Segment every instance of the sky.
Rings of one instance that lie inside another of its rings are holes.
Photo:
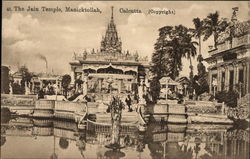
[[[114,19],[118,32],[118,36],[121,37],[123,50],[128,50],[133,53],[137,51],[139,55],[151,57],[154,50],[154,45],[158,37],[159,32],[158,29],[164,26],[170,25],[173,26],[181,24],[190,28],[194,27],[192,20],[197,17],[203,19],[210,13],[219,12],[221,18],[231,18],[233,7],[240,7],[237,16],[239,21],[245,21],[249,19],[249,4],[246,0],[242,2],[238,1],[205,1],[201,2],[197,1],[192,2],[188,1],[183,2],[177,1],[119,1],[94,1],[90,2],[74,1],[70,2],[64,1],[59,2],[53,1],[40,1],[36,2],[28,1],[19,2],[3,1],[2,12],[2,65],[10,66],[11,70],[16,70],[18,66],[25,65],[33,72],[45,72],[45,61],[40,57],[46,57],[50,71],[59,74],[65,74],[70,72],[70,67],[69,63],[72,59],[74,53],[83,53],[83,50],[100,49],[101,38],[105,35],[106,27],[110,20],[111,12],[111,6],[114,6]],[[39,11],[35,12],[25,11],[14,11],[13,6],[19,6],[25,8],[34,6],[39,8],[45,6],[49,8],[58,7],[62,8],[63,12],[57,13]],[[101,9],[102,13],[80,13],[64,12],[64,7],[83,7],[87,8],[92,7]],[[202,54],[204,58],[209,57],[208,52],[208,46],[213,44],[213,40],[211,36],[207,41],[202,42]],[[148,14],[148,9],[161,10],[168,10],[175,11],[175,14],[163,15]],[[182,76],[188,76],[189,72],[189,62],[183,58],[183,70],[181,73]],[[120,13],[120,8],[127,9],[140,9],[143,13]],[[193,60],[195,74],[197,64],[196,59]],[[12,8],[12,11],[7,11],[8,8]]]

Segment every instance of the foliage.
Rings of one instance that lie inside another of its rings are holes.
[[[196,56],[196,49],[195,45],[199,44],[191,39],[193,38],[193,34],[192,30],[182,25],[171,27],[173,26],[166,26],[159,29],[159,38],[158,38],[154,48],[154,52],[152,56],[152,60],[151,73],[152,71],[154,77],[151,83],[151,94],[153,98],[154,102],[155,102],[159,95],[160,91],[160,86],[159,81],[162,77],[167,76],[173,79],[174,81],[179,75],[179,73],[182,69],[182,58],[186,58],[190,60],[190,66],[191,70],[190,74],[191,78],[193,76],[191,58],[195,56]]]
[[[63,76],[62,79],[62,87],[65,89],[67,89],[71,81],[71,76],[67,74]]]
[[[156,103],[157,99],[159,98],[161,86],[160,85],[159,79],[156,77],[154,77],[150,83],[150,94],[154,103]]]
[[[236,91],[232,90],[234,91],[221,91],[216,93],[215,98],[216,100],[217,98],[218,102],[224,102],[227,106],[232,107],[236,107],[237,105],[237,100],[239,96],[239,95]]]
[[[20,72],[22,76],[21,84],[23,87],[25,82],[30,82],[32,78],[33,74],[32,76],[32,72],[31,74],[26,66],[21,66],[18,71],[19,72]]]
[[[224,31],[228,27],[229,23],[224,19],[219,20],[219,14],[217,10],[215,13],[210,13],[204,20],[204,24],[203,28],[204,34],[204,39],[202,40],[206,41],[209,37],[213,35],[214,39],[214,44],[215,48],[217,48],[217,44],[218,44],[217,40],[220,33]]]
[[[162,77],[167,75],[168,74],[167,65],[168,57],[166,53],[168,49],[167,46],[167,42],[166,36],[171,34],[171,30],[174,28],[170,26],[165,26],[167,27],[160,28],[159,31],[159,37],[156,42],[154,48],[154,52],[152,56],[152,67],[150,68],[153,74],[159,79]]]
[[[9,69],[7,66],[1,66],[1,93],[5,93],[8,94],[10,90],[9,87],[10,82]]]
[[[182,58],[185,57],[189,59],[194,56],[196,55],[196,50],[195,46],[197,43],[192,41],[192,32],[186,27],[182,25],[179,25],[174,27],[170,26],[166,26],[159,29],[159,37],[155,45],[155,50],[152,57],[152,65],[151,70],[155,77],[156,76],[159,80],[161,77],[168,76],[172,78],[172,79],[176,79],[177,76],[178,78],[179,73],[182,69]]]
[[[62,78],[62,87],[64,90],[64,95],[67,96],[68,88],[71,81],[71,76],[67,74],[65,74]]]
[[[204,93],[209,91],[209,87],[207,79],[208,79],[208,72],[207,74],[206,69],[204,65],[202,64],[204,63],[199,62],[198,67],[197,65],[198,75],[194,76],[193,83],[192,81],[192,86],[195,90],[197,96],[198,94],[198,96]]]
[[[193,21],[195,27],[193,31],[193,35],[194,37],[199,39],[199,55],[201,55],[201,37],[203,34],[204,33],[203,30],[204,21],[197,17],[198,18],[194,18]]]

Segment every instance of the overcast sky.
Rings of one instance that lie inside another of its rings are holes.
[[[129,1],[117,2],[113,1],[109,2],[103,2],[99,1],[95,2],[54,2],[45,2],[41,1],[37,2],[7,2],[3,1],[2,33],[2,65],[10,65],[13,70],[17,69],[17,64],[21,65],[25,64],[31,71],[38,72],[45,71],[45,62],[39,58],[38,54],[44,55],[47,59],[50,70],[53,68],[54,72],[64,74],[69,73],[70,67],[69,62],[72,58],[73,52],[81,53],[86,49],[100,49],[101,37],[105,34],[106,26],[110,20],[111,10],[111,6],[114,6],[114,17],[117,27],[118,33],[122,41],[122,49],[132,52],[138,51],[140,55],[151,57],[154,45],[158,36],[158,29],[167,25],[177,25],[181,24],[189,27],[193,27],[192,19],[198,17],[202,19],[212,12],[219,11],[221,17],[230,19],[232,14],[232,7],[239,7],[238,17],[239,21],[244,21],[248,20],[249,14],[248,10],[249,6],[248,2],[217,2],[213,1],[195,2],[159,2],[139,1],[135,2]],[[60,13],[28,12],[6,11],[8,7],[14,6],[20,6],[26,8],[29,6],[34,6],[38,7],[45,6],[50,8],[58,6],[64,10],[65,6],[74,7],[98,7],[103,13],[70,13],[64,12]],[[171,9],[175,11],[175,15],[148,15],[147,12],[151,8],[163,10]],[[140,9],[144,14],[127,14],[118,12],[120,8]],[[204,57],[208,57],[208,45],[214,44],[212,38],[207,41],[202,43],[202,53]],[[181,74],[188,75],[189,71],[187,60],[182,60],[185,66]],[[193,60],[196,72],[196,60]]]

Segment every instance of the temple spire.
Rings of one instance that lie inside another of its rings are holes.
[[[108,24],[105,36],[102,40],[101,43],[101,49],[99,50],[106,52],[114,52],[121,53],[121,46],[122,44],[119,38],[118,37],[118,32],[117,34],[116,26],[114,22],[113,9],[114,8],[112,5],[111,10],[111,19],[109,24]]]

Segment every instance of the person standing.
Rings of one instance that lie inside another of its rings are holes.
[[[130,95],[128,95],[125,101],[128,107],[130,113],[131,111],[132,113],[131,105],[132,101]]]

